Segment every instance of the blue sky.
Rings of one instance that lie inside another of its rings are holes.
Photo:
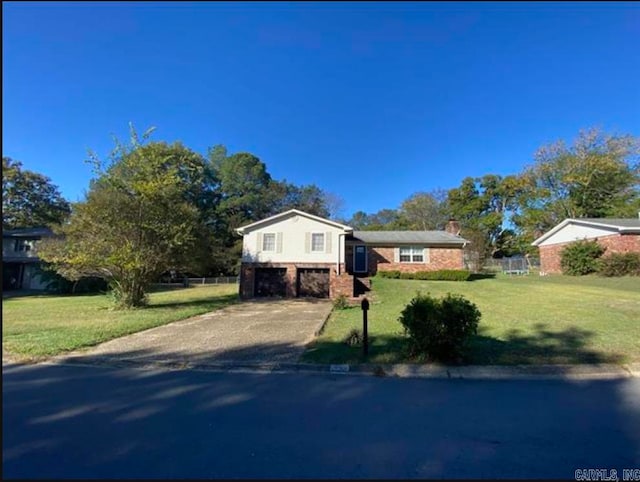
[[[396,207],[413,192],[456,187],[465,176],[517,173],[532,160],[535,149],[559,138],[571,141],[582,127],[599,126],[609,132],[640,135],[640,4],[634,3],[269,3],[41,3],[3,2],[3,155],[22,161],[26,168],[47,174],[70,201],[81,200],[92,173],[85,161],[88,147],[105,157],[112,146],[112,133],[125,140],[130,120],[140,131],[155,125],[154,140],[180,141],[204,155],[208,146],[224,143],[231,152],[248,151],[263,159],[273,177],[301,184],[313,183],[344,198],[344,215]]]

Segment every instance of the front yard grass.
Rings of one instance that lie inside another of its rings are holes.
[[[125,311],[110,310],[110,299],[105,295],[87,295],[79,296],[57,295],[37,295],[2,299],[2,319],[3,357],[18,361],[34,361],[69,351],[98,344],[118,337],[211,311],[238,301],[236,284],[228,284],[176,289],[151,293],[149,307]]]
[[[470,344],[467,363],[486,365],[606,363],[640,362],[640,278],[625,277],[619,278],[548,276],[511,276],[499,275],[495,278],[462,282],[401,280],[373,278],[373,299],[369,313],[370,353],[368,361],[374,363],[411,362],[406,353],[406,340],[402,326],[397,320],[402,309],[418,291],[440,296],[448,292],[461,294],[476,304],[482,313],[478,333]],[[360,346],[349,347],[342,341],[353,328],[362,330],[362,314],[359,307],[334,311],[322,335],[309,346],[302,361],[324,363],[356,363],[362,361]]]

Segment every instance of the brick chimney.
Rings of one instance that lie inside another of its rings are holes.
[[[460,231],[460,227],[459,222],[453,219],[450,219],[447,223],[445,230],[448,233],[455,235],[459,235]]]

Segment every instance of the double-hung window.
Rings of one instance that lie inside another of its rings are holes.
[[[28,240],[23,239],[19,239],[15,241],[15,246],[14,250],[18,252],[26,252],[31,250],[32,246],[31,247],[31,242]]]
[[[274,233],[265,233],[263,236],[263,243],[262,250],[265,251],[270,252],[274,252],[276,248],[276,234]]]
[[[410,246],[408,247],[401,247],[399,254],[399,262],[416,263],[423,263],[424,259],[423,248]]]
[[[325,233],[312,233],[311,242],[311,252],[324,252],[325,248]]]

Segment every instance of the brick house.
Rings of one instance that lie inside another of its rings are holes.
[[[605,254],[613,253],[640,252],[640,219],[584,218],[580,219],[567,219],[562,222],[535,240],[531,245],[539,247],[540,259],[540,274],[547,274],[561,273],[561,252],[570,243],[579,240],[596,240],[602,247],[606,248]]]
[[[457,223],[450,221],[446,231],[354,231],[351,227],[294,209],[242,227],[235,231],[243,237],[243,249],[240,276],[240,295],[243,299],[266,296],[301,297],[309,296],[334,298],[342,294],[352,299],[369,288],[368,277],[384,270],[396,270],[406,272],[463,268],[463,248],[467,241],[458,235],[459,229]]]

